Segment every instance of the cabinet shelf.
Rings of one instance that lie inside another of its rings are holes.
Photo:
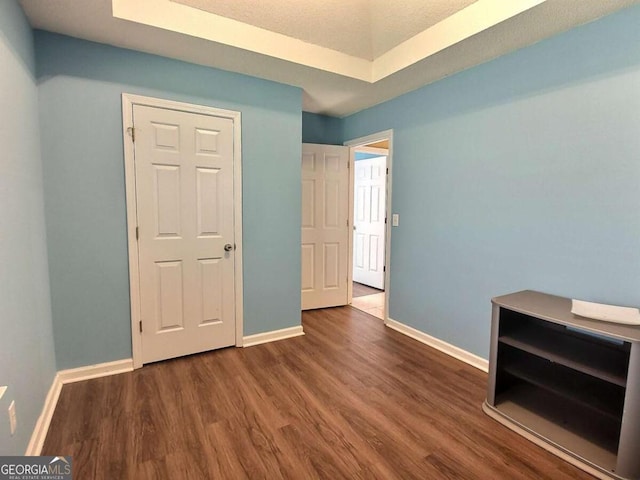
[[[510,361],[502,370],[516,378],[580,405],[585,408],[605,416],[617,422],[621,422],[624,398],[624,388],[603,381],[580,373],[576,373],[566,367],[549,362],[536,357],[525,358],[521,353],[520,358],[516,358]]]
[[[500,336],[499,342],[505,344],[578,371],[618,385],[624,387],[627,381],[628,355],[619,350],[604,346],[596,347],[589,341],[549,329],[524,328],[519,331]]]
[[[487,399],[482,409],[492,417],[550,451],[601,479],[640,480],[640,457],[636,448],[640,443],[640,328],[601,322],[576,316],[571,313],[571,300],[532,291],[524,291],[493,299],[489,377]]]
[[[620,426],[579,407],[551,393],[527,384],[522,384],[497,398],[496,410],[506,417],[538,436],[558,445],[582,458],[587,459],[609,472],[615,471]],[[585,416],[591,420],[585,422]]]

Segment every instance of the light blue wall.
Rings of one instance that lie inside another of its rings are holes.
[[[0,164],[0,385],[8,385],[8,391],[0,402],[0,455],[24,455],[36,421],[41,412],[46,394],[52,383],[55,371],[46,247],[42,178],[42,163],[40,154],[36,79],[32,32],[17,2],[13,0],[5,0],[0,3],[0,63],[2,70],[0,77],[0,144],[2,151]],[[18,428],[13,438],[9,433],[7,409],[11,400],[15,400]]]
[[[491,297],[523,289],[534,289],[564,296],[622,305],[640,305],[640,53],[640,7],[633,7],[354,115],[344,119],[345,140],[388,129],[394,129],[393,176],[393,210],[400,214],[400,226],[392,229],[390,317],[486,358],[488,354]]]
[[[362,152],[358,152],[356,151],[354,156],[354,160],[356,161],[363,160],[380,157],[382,155],[376,154],[366,153]]]
[[[309,143],[337,145],[342,145],[342,123],[341,119],[324,115],[321,115],[308,112],[302,112],[302,142]]]
[[[245,76],[38,31],[36,38],[43,154],[45,165],[45,193],[54,327],[58,367],[62,369],[131,357],[128,270],[123,155],[121,92],[159,97],[242,111],[244,292],[244,335],[300,325],[300,197],[301,91],[296,88]]]

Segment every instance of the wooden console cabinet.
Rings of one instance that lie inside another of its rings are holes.
[[[493,299],[488,392],[483,408],[488,415],[539,445],[599,478],[640,480],[640,327],[623,325],[589,319],[571,314],[571,300],[533,291],[523,291]]]

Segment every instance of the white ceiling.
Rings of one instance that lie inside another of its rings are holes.
[[[298,86],[304,90],[303,107],[305,111],[340,116],[345,116],[460,71],[633,4],[639,4],[638,0],[260,0],[19,0],[33,27],[112,45],[160,55]]]
[[[407,0],[391,2],[387,0],[328,0],[303,2],[296,0],[170,0],[189,6],[304,41],[368,60],[373,60],[392,48],[468,6],[478,0]]]

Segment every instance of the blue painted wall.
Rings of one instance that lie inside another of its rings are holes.
[[[376,154],[366,153],[362,152],[358,152],[356,151],[354,156],[354,160],[356,161],[363,160],[380,157],[382,155]]]
[[[388,129],[394,129],[393,176],[393,210],[400,214],[400,227],[393,228],[390,297],[390,317],[486,358],[488,354],[491,297],[523,289],[534,289],[563,296],[622,305],[640,306],[640,50],[640,7],[634,7],[464,72],[344,119],[345,140]]]
[[[242,111],[244,242],[244,334],[248,335],[300,324],[300,201],[301,91],[297,88],[245,76],[43,32],[36,32],[36,42],[43,154],[45,165],[45,193],[54,327],[58,367],[62,369],[131,357],[131,350],[121,100],[121,92],[145,95]]]
[[[341,119],[333,117],[306,112],[302,112],[302,141],[306,143],[328,144],[335,145],[341,145],[343,140],[342,129],[342,123]]]
[[[45,397],[54,377],[55,369],[46,246],[42,177],[42,163],[40,154],[36,79],[32,32],[16,0],[0,1],[0,63],[2,70],[0,77],[0,145],[2,149],[0,160],[0,383],[9,387],[0,403],[0,455],[24,455],[37,419],[41,413]],[[11,400],[15,400],[18,423],[16,434],[10,437],[7,410]]]

